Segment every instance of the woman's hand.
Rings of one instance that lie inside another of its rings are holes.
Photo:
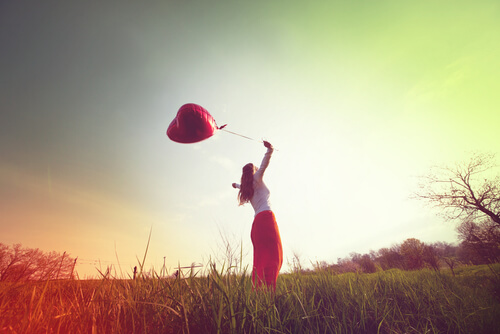
[[[267,141],[263,141],[265,147],[267,148],[271,148],[272,149],[273,148],[272,144]]]

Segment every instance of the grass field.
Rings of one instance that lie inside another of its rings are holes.
[[[448,272],[391,270],[372,274],[359,274],[351,273],[336,275],[323,271],[304,274],[299,273],[283,274],[279,277],[276,293],[253,291],[249,274],[234,274],[224,269],[218,271],[213,268],[204,272],[191,272],[187,277],[159,278],[153,271],[148,278],[125,280],[106,277],[98,280],[77,280],[34,282],[0,283],[0,333],[500,333],[500,304],[498,292],[500,265],[491,266],[471,266],[457,269],[455,277]]]

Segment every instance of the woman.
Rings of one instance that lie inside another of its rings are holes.
[[[269,198],[271,193],[263,181],[263,175],[269,164],[271,156],[273,152],[273,146],[268,142],[264,140],[264,145],[267,149],[259,169],[251,163],[244,166],[240,184],[232,183],[233,188],[239,188],[238,199],[240,205],[250,202],[255,211],[255,216],[252,227],[251,234],[251,238],[254,249],[252,280],[255,287],[260,287],[263,283],[275,290],[278,274],[283,261],[282,245],[278,228],[274,214],[271,210]]]

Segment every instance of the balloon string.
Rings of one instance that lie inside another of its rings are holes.
[[[257,140],[250,137],[245,136],[228,130],[224,129],[224,128],[226,125],[223,126],[218,128],[218,129],[226,132],[229,133],[245,138],[250,140],[262,143],[264,142],[261,140]],[[279,150],[274,147],[275,152],[276,151],[280,151]]]
[[[231,131],[225,130],[227,129],[222,129],[222,128],[221,126],[220,130],[236,135],[247,139],[259,142],[263,142],[258,140],[242,135]]]

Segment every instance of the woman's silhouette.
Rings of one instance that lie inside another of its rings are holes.
[[[255,216],[252,227],[251,234],[251,238],[254,249],[252,280],[255,287],[260,287],[263,283],[275,290],[277,278],[283,261],[283,256],[281,240],[275,216],[271,209],[269,198],[271,193],[263,181],[264,173],[269,164],[271,156],[273,152],[273,146],[268,142],[264,140],[264,145],[267,149],[263,159],[259,168],[251,163],[244,165],[241,180],[241,184],[232,183],[233,188],[239,188],[238,199],[240,205],[250,202],[255,211]]]

